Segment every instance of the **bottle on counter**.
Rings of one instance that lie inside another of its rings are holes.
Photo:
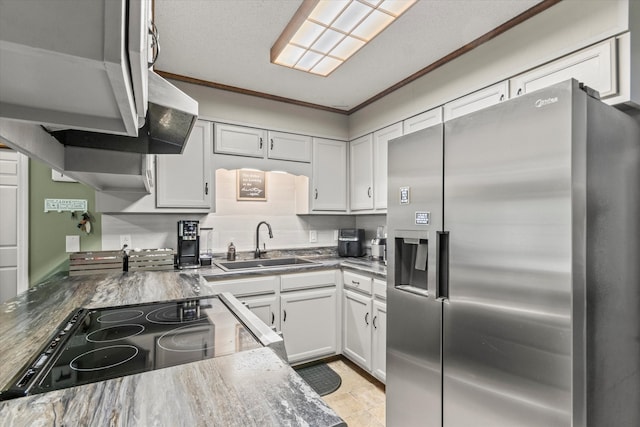
[[[230,242],[227,252],[227,260],[230,261],[235,261],[236,257],[236,249],[233,243],[234,242]]]

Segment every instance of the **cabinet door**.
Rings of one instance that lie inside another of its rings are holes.
[[[344,290],[344,306],[343,337],[344,341],[343,352],[347,357],[367,370],[371,370],[371,324],[372,320],[371,307],[372,307],[371,298],[349,290]]]
[[[443,119],[443,111],[442,107],[438,107],[433,109],[409,118],[403,121],[403,135],[418,131],[437,124],[442,123]]]
[[[386,330],[387,318],[386,303],[379,301],[373,301],[373,317],[372,324],[373,328],[372,345],[372,372],[374,376],[384,383],[386,379]]]
[[[350,142],[350,210],[368,210],[373,209],[373,139],[371,133]]]
[[[336,288],[327,288],[323,289],[291,292],[281,294],[281,327],[289,362],[294,363],[336,353]]]
[[[504,81],[472,93],[457,99],[444,105],[444,120],[447,121],[465,115],[496,104],[507,99],[508,95],[509,81]]]
[[[543,88],[550,85],[555,84],[568,79],[573,78],[598,91],[602,98],[617,94],[617,67],[615,39],[608,40],[557,60],[515,77],[511,81],[512,96],[516,96]]]
[[[215,125],[214,148],[216,153],[253,157],[264,157],[264,149],[266,142],[267,131],[261,129],[217,123]]]
[[[287,133],[268,131],[268,158],[282,160],[294,161],[311,163],[311,153],[312,137],[308,136]]]
[[[347,205],[347,143],[342,141],[314,138],[313,145],[312,177],[311,188],[311,207],[312,211],[346,211]]]
[[[269,295],[264,295],[249,297],[237,298],[259,318],[267,325],[276,331],[280,331],[280,322],[278,298],[273,294]]]
[[[400,122],[373,133],[374,158],[374,166],[373,170],[374,182],[374,209],[387,209],[387,153],[389,140],[399,137],[403,135],[403,124]]]
[[[193,129],[182,154],[162,155],[157,155],[157,196],[156,203],[158,207],[177,207],[210,208],[212,199],[211,168],[211,147],[212,123],[198,120]]]

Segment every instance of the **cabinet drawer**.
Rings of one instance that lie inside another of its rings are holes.
[[[372,295],[372,278],[366,276],[346,271],[342,273],[343,275],[344,286],[348,288],[360,290],[368,295]]]
[[[373,293],[375,296],[386,300],[386,281],[379,279],[373,279]]]
[[[281,276],[281,291],[289,291],[298,289],[302,289],[335,286],[336,282],[335,270],[328,270],[319,272],[303,273],[289,274]]]
[[[255,295],[273,293],[277,290],[279,276],[269,276],[267,277],[259,277],[240,279],[214,281],[210,281],[208,284],[212,287],[215,293],[228,292],[232,293],[235,296],[240,296]]]

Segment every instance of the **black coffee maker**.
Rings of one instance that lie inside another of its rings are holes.
[[[177,224],[177,267],[181,269],[188,268],[195,268],[199,267],[199,240],[200,235],[199,226],[199,221],[195,220],[180,220]]]

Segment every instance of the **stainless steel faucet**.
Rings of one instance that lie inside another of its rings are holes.
[[[259,258],[260,258],[262,254],[266,253],[266,244],[265,246],[265,250],[260,250],[259,243],[259,230],[261,225],[264,224],[268,227],[269,237],[273,239],[273,235],[271,227],[266,221],[262,221],[257,225],[256,230],[256,248],[254,254],[254,258],[258,259]]]

